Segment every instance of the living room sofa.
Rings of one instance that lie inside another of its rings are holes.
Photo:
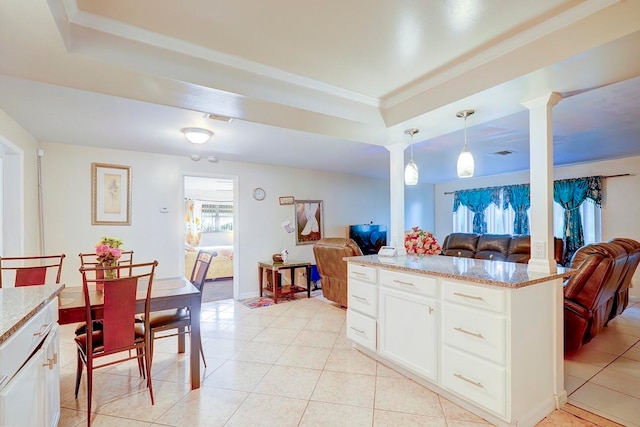
[[[465,233],[453,233],[445,237],[442,246],[442,255],[512,262],[527,263],[530,258],[530,251],[531,247],[529,235],[509,235],[487,234]],[[561,264],[563,257],[564,245],[562,239],[554,238],[554,258],[557,264]]]

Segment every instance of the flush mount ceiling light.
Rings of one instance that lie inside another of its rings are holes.
[[[474,114],[475,110],[471,109],[459,111],[456,115],[458,117],[464,118],[464,145],[462,150],[458,157],[457,164],[457,174],[459,178],[466,178],[473,177],[474,171],[474,160],[470,152],[467,147],[467,129],[466,120],[468,116]]]
[[[183,128],[182,131],[189,142],[196,144],[202,144],[206,142],[210,139],[213,134],[214,133],[206,129],[193,127],[189,127],[187,128]]]
[[[411,138],[410,145],[410,160],[407,164],[405,168],[405,185],[417,185],[419,177],[419,173],[418,168],[413,158],[413,152],[412,148],[413,144],[413,135],[420,132],[418,131],[420,130],[413,128],[405,130],[405,134],[409,134]]]

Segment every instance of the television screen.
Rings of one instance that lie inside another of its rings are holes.
[[[387,231],[385,226],[370,224],[365,224],[361,225],[351,225],[349,228],[349,237],[355,241],[360,248],[364,255],[377,254],[380,248],[381,247],[387,245]]]

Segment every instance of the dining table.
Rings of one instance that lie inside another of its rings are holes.
[[[156,311],[188,307],[190,314],[190,371],[191,389],[198,389],[200,385],[200,362],[199,358],[200,346],[200,324],[201,302],[200,292],[186,277],[175,278],[153,279],[150,300],[150,311]],[[71,286],[67,284],[58,297],[58,307],[59,321],[60,325],[86,321],[85,303],[82,286]],[[101,318],[104,304],[104,293],[95,289],[95,286],[89,286],[91,308],[95,318]],[[136,312],[144,313],[148,282],[139,281],[138,285],[136,305]],[[185,334],[178,334],[178,353],[185,353]]]

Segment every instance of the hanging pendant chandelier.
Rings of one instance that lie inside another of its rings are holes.
[[[404,177],[405,181],[405,185],[409,185],[413,186],[418,184],[419,177],[419,173],[417,165],[414,161],[413,156],[413,149],[412,151],[413,143],[413,135],[419,132],[419,130],[414,128],[405,130],[405,134],[409,134],[411,139],[410,146],[410,160],[407,164],[405,168],[405,173]]]
[[[457,174],[459,178],[466,178],[473,177],[474,171],[475,166],[473,157],[471,153],[467,147],[467,128],[466,121],[468,116],[474,114],[475,110],[471,109],[466,109],[468,110],[463,110],[457,113],[456,116],[464,118],[464,145],[462,150],[458,157],[457,164]]]

